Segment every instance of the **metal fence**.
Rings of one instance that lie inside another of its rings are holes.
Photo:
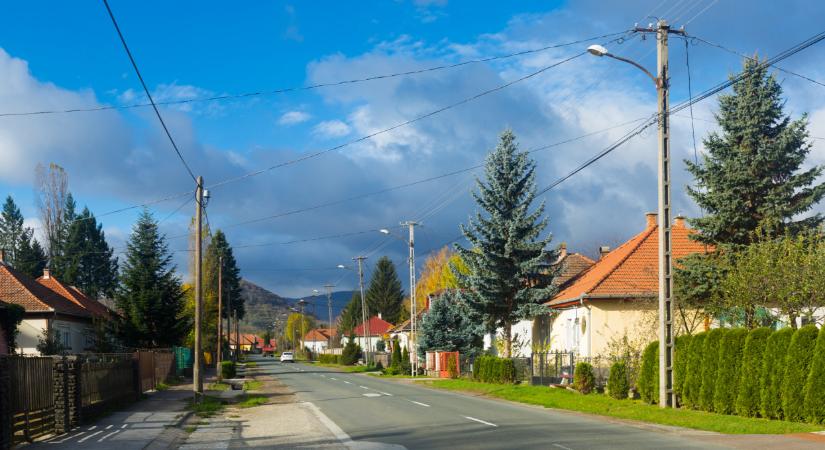
[[[8,357],[7,364],[9,379],[10,417],[11,423],[12,441],[16,443],[25,440],[29,441],[35,438],[51,433],[54,425],[54,409],[53,374],[54,360],[50,357]]]

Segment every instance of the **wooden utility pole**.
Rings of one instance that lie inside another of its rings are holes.
[[[218,285],[218,309],[217,332],[217,339],[216,362],[217,376],[220,381],[221,377],[222,347],[222,278],[223,256],[219,256]]]
[[[417,372],[417,367],[418,359],[416,345],[417,318],[416,289],[415,255],[414,246],[414,227],[419,224],[411,220],[401,224],[409,226],[409,238],[408,242],[409,250],[409,267],[410,289],[410,341],[408,344],[408,349],[413,359],[411,362],[411,375],[415,376]]]
[[[193,389],[197,398],[203,391],[202,368],[202,357],[201,353],[202,349],[201,337],[202,293],[202,224],[203,202],[203,178],[198,175],[196,191],[195,242],[194,254],[195,258],[195,311],[194,326],[195,330],[194,345]]]
[[[328,343],[328,349],[332,349],[332,332],[333,328],[332,321],[332,298],[331,296],[334,285],[330,284],[323,286],[327,289],[328,317],[328,326],[329,330]]]
[[[356,256],[358,257],[352,258],[358,262],[359,286],[361,298],[362,312],[362,331],[365,336],[365,363],[369,366],[370,356],[370,333],[368,319],[367,303],[366,302],[364,290],[364,281],[362,263],[366,258],[366,256]]]

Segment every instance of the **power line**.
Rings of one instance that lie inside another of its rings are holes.
[[[254,91],[245,93],[220,95],[198,98],[173,100],[148,103],[139,103],[127,105],[113,105],[85,108],[76,108],[22,112],[0,113],[0,117],[60,114],[65,113],[88,112],[137,108],[158,105],[177,105],[193,103],[228,100],[312,90],[328,87],[332,87],[420,74],[455,68],[468,65],[507,59],[588,42],[595,40],[618,36],[627,33],[622,31],[560,44],[554,44],[503,55],[479,58],[451,64],[443,64],[420,69],[368,76],[359,78],[321,83],[305,86],[298,86],[262,91]]]
[[[196,181],[196,177],[188,164],[183,157],[177,145],[167,127],[162,117],[140,72],[136,62],[128,46],[107,0],[102,0],[115,28],[125,51],[146,95],[166,135],[178,157],[186,169],[193,181]]]

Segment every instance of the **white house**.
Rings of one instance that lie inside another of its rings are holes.
[[[382,319],[380,314],[372,317],[368,320],[369,336],[367,334],[363,323],[359,324],[353,331],[356,343],[364,350],[370,350],[375,351],[378,342],[384,340],[384,335],[387,335],[393,327],[392,324]],[[349,337],[342,337],[342,345],[346,345],[349,341]]]
[[[303,346],[311,351],[315,353],[322,352],[327,349],[331,341],[335,340],[336,330],[328,328],[318,328],[310,331],[303,337]]]

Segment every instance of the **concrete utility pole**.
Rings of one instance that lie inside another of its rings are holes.
[[[305,348],[305,341],[304,341],[306,334],[305,327],[306,323],[305,321],[304,310],[305,300],[301,299],[300,301],[299,299],[300,311],[301,333],[301,337],[300,341],[301,345],[300,352],[303,353]]]
[[[237,310],[233,310],[233,319],[235,330],[236,343],[236,347],[235,362],[236,362],[240,359],[241,346],[239,328],[239,322]]]
[[[217,341],[216,360],[217,376],[220,381],[221,377],[222,346],[222,278],[223,256],[219,256],[218,289],[218,309],[217,332]]]
[[[370,349],[371,345],[369,340],[370,336],[369,324],[367,319],[368,317],[367,305],[364,290],[364,281],[362,263],[367,257],[365,256],[358,256],[352,259],[358,262],[359,285],[362,308],[362,317],[363,331],[365,335],[365,362],[369,366],[370,356]]]
[[[410,325],[411,329],[410,333],[409,352],[413,358],[411,366],[411,375],[414,376],[417,374],[417,367],[418,359],[416,351],[416,329],[417,323],[416,284],[415,256],[414,245],[414,227],[419,224],[413,221],[408,221],[401,224],[409,227],[409,266],[410,288]]]
[[[203,392],[202,368],[202,358],[201,354],[202,348],[201,337],[202,281],[202,223],[203,201],[203,178],[198,175],[196,188],[195,245],[195,316],[194,324],[195,330],[194,345],[193,388],[196,398]]]
[[[332,321],[332,298],[331,296],[334,285],[330,284],[323,286],[327,289],[328,317],[328,325],[329,329],[328,344],[328,349],[332,349],[332,332],[333,328]]]

